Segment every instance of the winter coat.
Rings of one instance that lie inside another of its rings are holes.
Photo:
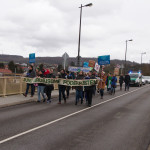
[[[97,88],[100,89],[105,89],[106,76],[102,76],[104,77],[101,77],[99,82],[98,83]]]

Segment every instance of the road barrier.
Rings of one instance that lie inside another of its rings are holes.
[[[0,77],[0,96],[4,97],[10,95],[21,94],[25,92],[26,88],[26,83],[22,80],[24,80],[24,77]],[[54,84],[54,89],[58,89],[58,85],[56,84]],[[30,92],[30,89],[29,90]]]

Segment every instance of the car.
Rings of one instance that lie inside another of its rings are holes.
[[[130,80],[130,85],[141,86],[142,86],[142,76],[140,72],[131,72],[129,73],[130,77],[131,81]]]
[[[146,83],[150,84],[150,76],[142,76],[142,77],[146,82]]]
[[[145,85],[146,83],[146,79],[145,81],[144,76],[142,76],[142,84]]]

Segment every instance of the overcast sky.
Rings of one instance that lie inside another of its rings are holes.
[[[111,55],[111,59],[124,59],[125,51],[125,41],[133,38],[133,42],[128,42],[127,60],[139,62],[141,61],[141,53],[146,51],[147,55],[143,55],[143,63],[149,63],[150,57],[150,21],[149,17],[150,11],[150,0],[0,0],[0,53],[7,54],[21,55],[28,58],[29,53],[35,52],[37,56],[62,56],[65,51],[72,57],[76,57],[78,50],[78,42],[80,9],[78,7],[82,4],[94,3],[92,7],[83,7],[82,22],[81,45],[81,51],[80,55],[83,57],[95,57],[103,55]]]

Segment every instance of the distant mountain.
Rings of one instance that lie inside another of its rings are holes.
[[[29,58],[24,58],[23,56],[15,55],[0,55],[0,62],[4,62],[7,63],[11,61],[14,61],[16,63],[27,63],[29,62]],[[63,62],[63,58],[61,57],[36,57],[36,63],[39,64],[41,63],[46,64],[62,64]],[[88,62],[89,60],[93,60],[97,62],[97,58],[87,57],[81,57],[81,61],[82,63],[84,62]],[[77,57],[69,57],[68,62],[69,66],[72,63],[76,64],[77,60]],[[113,59],[115,60],[111,60],[111,64],[120,64],[118,65],[124,64],[124,60],[123,60]],[[127,64],[132,65],[138,64],[139,63],[128,61],[127,60]]]

